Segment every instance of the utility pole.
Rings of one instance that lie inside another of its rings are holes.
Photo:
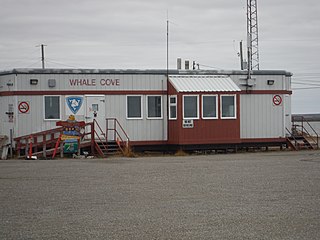
[[[45,60],[44,47],[48,45],[40,44],[42,45],[38,45],[35,47],[41,47],[41,55],[42,69],[45,69]]]

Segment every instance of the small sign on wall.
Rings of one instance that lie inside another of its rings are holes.
[[[273,102],[274,106],[280,106],[282,103],[282,97],[279,95],[274,95],[273,98]]]
[[[194,126],[192,118],[191,120],[183,120],[183,124],[182,127],[185,128],[193,128]]]
[[[26,101],[20,101],[18,104],[18,110],[19,114],[28,114],[30,110],[30,103]]]

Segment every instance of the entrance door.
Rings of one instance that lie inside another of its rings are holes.
[[[97,120],[96,121],[100,127],[95,126],[96,131],[99,135],[101,139],[106,137],[102,134],[100,130],[100,129],[101,128],[104,133],[106,131],[105,102],[105,96],[103,95],[87,95],[85,96],[86,100],[86,107],[85,116],[86,122],[93,122],[93,120]]]
[[[289,131],[293,130],[290,128],[292,128],[291,111],[291,100],[290,95],[285,95],[284,100],[284,109],[285,107],[284,112],[285,114],[284,118],[285,120],[284,125]],[[285,129],[285,134],[284,134],[285,136],[289,134],[288,133]]]

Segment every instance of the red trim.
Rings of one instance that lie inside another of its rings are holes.
[[[169,143],[165,140],[163,141],[130,141],[130,146],[137,146],[152,145],[165,145]]]
[[[29,95],[79,95],[94,94],[115,95],[132,95],[130,94],[137,95],[151,95],[149,94],[156,95],[166,95],[168,91],[162,90],[130,90],[110,91],[104,91],[100,90],[96,91],[88,90],[80,90],[72,91],[68,90],[64,90],[62,91],[12,91],[0,92],[0,96],[15,96],[24,95],[22,96]]]
[[[240,139],[240,142],[238,139],[228,140],[214,141],[210,142],[210,144],[233,144],[250,143],[268,143],[275,142],[279,143],[282,142],[286,142],[286,138],[255,138],[251,139]],[[161,145],[167,145],[165,144],[172,145],[191,145],[198,144],[200,145],[205,144],[203,145],[209,144],[208,142],[195,141],[191,143],[192,142],[177,143],[179,142],[170,142],[165,140],[163,141],[130,141],[130,145],[132,146],[136,146]]]
[[[290,94],[291,96],[292,92],[293,91],[283,90],[251,90],[245,91],[247,90],[243,90],[242,89],[241,94]]]
[[[241,139],[241,142],[244,143],[260,143],[275,142],[285,142],[286,140],[286,138],[255,138],[253,139]]]

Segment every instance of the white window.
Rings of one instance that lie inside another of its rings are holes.
[[[234,95],[221,95],[221,118],[224,119],[236,119],[236,96]]]
[[[161,119],[162,117],[162,96],[147,96],[147,118],[152,119]]]
[[[183,96],[183,118],[186,119],[199,119],[199,115],[198,100],[198,95],[187,95]]]
[[[59,120],[61,119],[60,110],[60,96],[44,96],[44,119],[47,120]]]
[[[126,103],[127,109],[127,118],[130,119],[142,119],[142,96],[139,96],[134,95],[130,96],[127,96],[127,105]]]
[[[169,119],[172,120],[176,120],[177,118],[177,96],[170,96],[169,99]]]
[[[202,118],[205,119],[216,119],[218,118],[217,109],[217,96],[215,95],[203,95],[202,98]]]

